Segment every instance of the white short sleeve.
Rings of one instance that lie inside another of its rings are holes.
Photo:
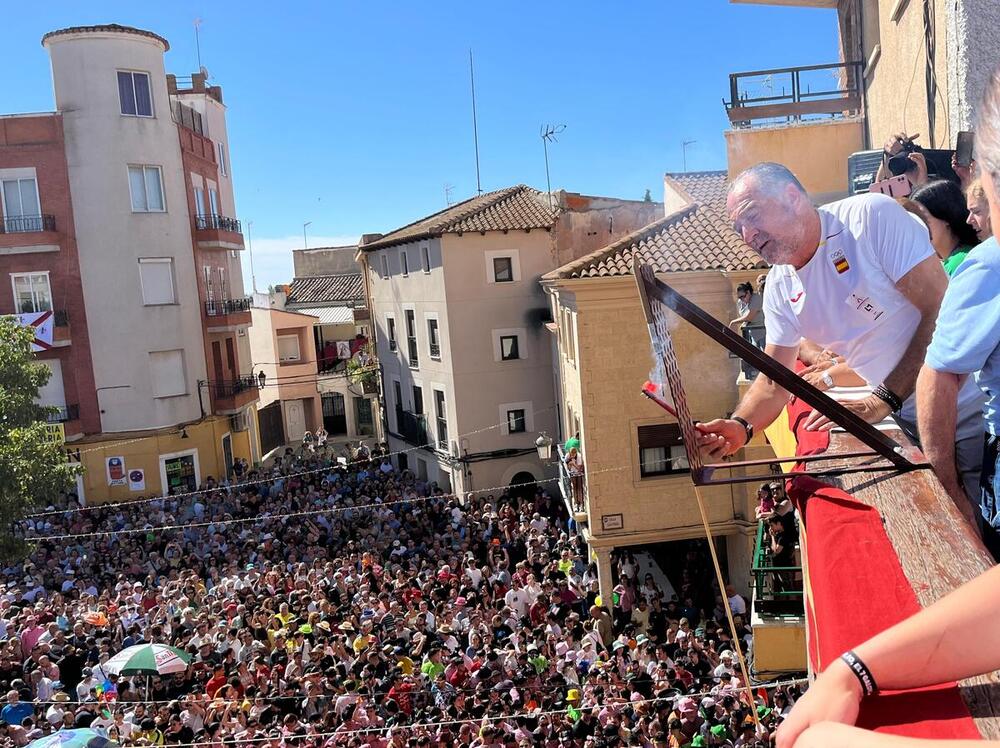
[[[927,228],[918,217],[905,210],[889,196],[873,194],[866,197],[868,217],[866,231],[873,231],[872,241],[862,243],[872,251],[876,261],[895,285],[902,278],[917,265],[935,254]],[[864,232],[859,238],[864,238]]]
[[[772,269],[765,284],[763,306],[767,344],[785,347],[794,347],[800,344],[801,336],[799,321],[792,309],[787,299],[787,276],[778,275],[780,269]]]

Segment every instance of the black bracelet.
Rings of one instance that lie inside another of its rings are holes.
[[[863,691],[865,696],[871,696],[878,692],[878,687],[872,674],[862,660],[852,651],[847,651],[839,658],[846,663],[861,685]]]
[[[739,423],[744,427],[746,435],[746,444],[749,444],[753,437],[754,433],[754,429],[753,425],[743,418],[738,416],[733,416],[732,419]]]
[[[895,413],[900,411],[903,405],[903,400],[897,395],[887,388],[884,383],[879,385],[874,389],[873,394],[887,404],[890,408],[891,412]]]

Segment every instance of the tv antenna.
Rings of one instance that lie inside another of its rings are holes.
[[[443,187],[445,195],[446,201],[446,205],[449,206],[452,204],[452,193],[454,189],[453,185],[449,183],[445,183]]]
[[[200,17],[196,17],[193,22],[196,39],[196,45],[198,64],[199,72],[203,69],[200,48],[200,27],[203,22]]]
[[[543,148],[545,160],[545,164],[547,187],[550,209],[553,209],[553,204],[548,157],[547,154],[547,144],[550,142],[558,142],[556,136],[566,129],[566,124],[560,124],[558,125],[543,125],[540,130],[540,136],[543,142]]]
[[[470,47],[469,53],[470,75],[473,123],[475,156],[477,183],[477,196],[482,194],[480,170],[480,164],[478,138],[478,133],[474,71],[473,53]]]
[[[687,168],[686,153],[688,146],[695,144],[698,140],[687,140],[682,142],[682,150],[683,172],[687,174]]]

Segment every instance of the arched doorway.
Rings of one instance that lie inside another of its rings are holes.
[[[515,474],[511,480],[509,486],[511,495],[523,498],[530,498],[534,496],[536,487],[536,477],[531,473],[526,471],[522,471]]]

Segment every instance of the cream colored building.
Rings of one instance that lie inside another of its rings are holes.
[[[360,247],[368,283],[383,393],[383,417],[391,452],[401,452],[396,459],[419,475],[453,490],[499,493],[512,484],[530,483],[554,476],[554,467],[540,463],[534,443],[540,432],[556,435],[559,429],[554,383],[552,342],[544,327],[549,320],[549,306],[537,279],[566,260],[648,223],[662,208],[657,204],[560,193],[550,196],[521,185],[475,197],[379,238],[370,237]]]
[[[611,589],[610,553],[614,548],[705,537],[677,423],[640,393],[653,367],[649,336],[633,275],[634,260],[651,264],[659,277],[720,320],[735,318],[735,288],[739,283],[756,278],[764,264],[736,235],[722,214],[727,177],[723,171],[666,176],[665,185],[666,215],[620,240],[561,267],[541,278],[555,319],[562,440],[579,431],[586,468],[586,508],[583,532],[597,559],[601,592],[607,597]],[[738,402],[740,370],[728,352],[679,319],[672,335],[693,417],[707,419],[732,410]],[[741,589],[747,590],[755,530],[754,501],[741,486],[703,488],[712,532],[726,545],[729,578]]]

